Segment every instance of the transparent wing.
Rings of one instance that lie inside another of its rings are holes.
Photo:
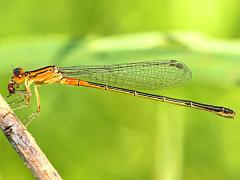
[[[79,66],[65,67],[59,67],[59,72],[63,74],[63,76],[68,77],[76,78],[87,81],[92,82],[118,87],[135,90],[156,90],[166,88],[170,88],[180,86],[185,84],[190,81],[191,77],[191,72],[189,68],[184,64],[178,61],[174,60],[158,60],[156,61],[152,61],[133,63],[120,64],[110,65],[85,66],[83,65]]]

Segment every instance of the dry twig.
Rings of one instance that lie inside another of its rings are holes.
[[[24,161],[27,166],[32,172],[37,179],[44,180],[49,179],[53,180],[57,180],[62,179],[58,173],[54,168],[45,155],[41,150],[36,143],[34,139],[21,122],[15,115],[3,98],[0,94],[0,127],[7,138],[12,145],[15,150],[20,156]]]

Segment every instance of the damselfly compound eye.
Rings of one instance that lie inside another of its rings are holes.
[[[21,68],[15,68],[13,71],[14,75],[19,75],[24,74],[24,70]]]

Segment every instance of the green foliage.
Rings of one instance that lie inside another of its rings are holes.
[[[106,35],[119,33],[157,31],[182,30],[185,31],[200,31],[214,36],[223,37],[240,37],[239,26],[239,10],[240,2],[235,0],[204,0],[197,2],[193,0],[130,0],[90,0],[86,1],[80,0],[62,0],[58,1],[38,0],[25,0],[15,1],[0,1],[0,18],[1,22],[0,31],[0,35],[6,36],[19,35],[58,33],[62,33],[79,34],[84,35],[89,33],[94,34]]]
[[[12,71],[12,66],[31,70],[50,65],[67,66],[85,64],[109,64],[161,59],[177,59],[188,65],[193,74],[192,80],[188,85],[174,89],[169,89],[152,93],[217,105],[221,105],[232,108],[238,113],[240,110],[238,103],[240,99],[239,88],[239,77],[240,41],[222,41],[194,33],[179,33],[174,30],[193,31],[200,31],[216,37],[239,37],[238,7],[240,2],[234,1],[180,1],[176,0],[166,1],[144,0],[134,1],[121,0],[108,1],[104,0],[96,1],[92,0],[88,1],[65,0],[57,1],[0,1],[0,18],[1,22],[0,31],[0,78],[0,93],[6,96],[8,92],[6,88]],[[199,111],[117,93],[79,87],[69,87],[57,85],[48,85],[40,87],[41,105],[41,114],[28,127],[42,149],[64,179],[105,180],[167,180],[197,180],[204,179],[235,180],[239,179],[240,157],[238,114],[235,120],[228,120],[210,113]],[[32,175],[26,168],[21,160],[12,149],[4,136],[0,134],[0,179],[32,179]],[[35,100],[33,95],[31,108],[15,111],[22,120],[35,109]]]
[[[76,87],[68,87],[52,85],[47,85],[40,88],[42,110],[40,116],[30,124],[29,128],[42,148],[65,179],[164,179],[171,175],[174,180],[180,177],[184,179],[209,179],[216,178],[220,179],[237,178],[238,170],[231,169],[239,165],[238,147],[234,144],[238,143],[238,129],[236,125],[237,121],[230,121],[208,113],[170,105],[134,97],[112,92]],[[236,105],[239,99],[236,87],[238,82],[239,73],[237,65],[239,55],[228,51],[224,52],[211,45],[213,41],[202,37],[185,34],[167,34],[151,33],[145,34],[106,37],[102,38],[74,38],[70,36],[54,36],[13,39],[3,39],[5,46],[0,46],[0,57],[6,58],[2,64],[1,77],[5,77],[1,83],[1,93],[6,94],[6,85],[10,76],[11,68],[9,62],[15,66],[21,66],[25,68],[37,68],[51,64],[67,65],[86,64],[108,64],[120,62],[130,62],[140,60],[178,58],[182,59],[193,70],[193,80],[188,86],[175,89],[165,90],[156,93],[165,95],[232,107],[239,113],[240,109]],[[30,174],[8,144],[5,138],[1,136],[1,146],[2,152],[0,164],[2,168],[0,174],[4,179],[9,176],[13,179],[21,179],[31,178]],[[201,48],[202,52],[195,50],[204,42],[209,45],[208,52]],[[17,111],[18,115],[24,119],[30,110]],[[200,43],[188,41],[189,37],[201,39]],[[226,49],[236,44],[226,43]],[[14,174],[9,172],[14,166]],[[31,110],[35,107],[34,99]]]

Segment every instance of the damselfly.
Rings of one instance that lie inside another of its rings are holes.
[[[158,60],[156,61],[152,61],[132,63],[109,65],[96,65],[94,66],[84,65],[68,67],[48,66],[32,71],[25,71],[21,68],[15,68],[13,71],[13,75],[8,85],[8,90],[11,95],[18,92],[17,88],[18,88],[20,84],[24,84],[25,88],[25,98],[26,104],[29,104],[31,94],[30,85],[34,83],[34,87],[37,100],[37,110],[35,114],[36,115],[40,113],[40,97],[38,91],[38,86],[45,84],[52,84],[56,83],[75,86],[82,86],[107,90],[115,91],[128,94],[135,96],[143,97],[182,106],[194,108],[214,113],[227,118],[233,118],[235,114],[233,110],[223,107],[205,104],[192,101],[179,99],[142,92],[139,90],[155,90],[180,86],[185,84],[191,80],[191,71],[186,65],[181,62],[174,60]]]

